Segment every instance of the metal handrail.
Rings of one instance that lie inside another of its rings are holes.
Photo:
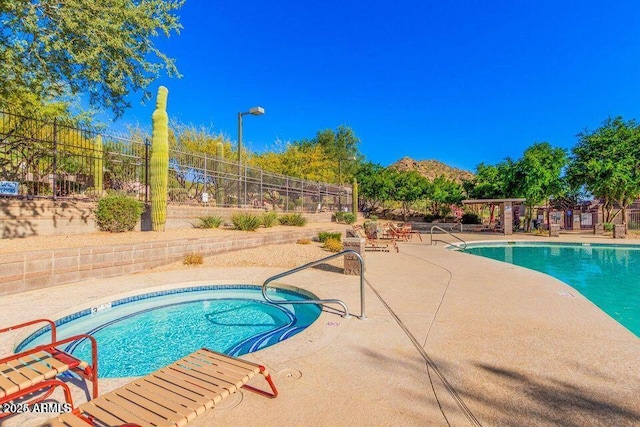
[[[460,241],[463,245],[462,250],[466,249],[467,245],[466,241],[465,241],[461,238],[442,228],[438,226],[432,226],[430,232],[430,237],[431,241],[430,242],[432,246],[433,244],[433,233],[434,229],[438,229],[445,233],[449,234],[450,235]]]
[[[361,311],[361,316],[355,316],[362,320],[366,320],[365,307],[364,278],[364,261],[361,255],[353,250],[349,249],[338,253],[303,265],[279,274],[266,279],[262,286],[262,296],[269,302],[275,304],[338,304],[343,308],[344,312],[343,318],[350,318],[351,315],[347,306],[342,300],[336,299],[319,299],[293,300],[279,301],[273,300],[267,296],[266,289],[267,285],[273,281],[315,266],[325,261],[348,254],[355,255],[359,261],[360,265],[360,277]]]

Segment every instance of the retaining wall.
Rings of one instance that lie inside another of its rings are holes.
[[[299,239],[317,237],[319,231],[328,231],[327,227],[310,227],[299,229],[257,234],[238,232],[237,236],[227,235],[216,237],[180,239],[136,244],[126,244],[68,249],[34,251],[26,253],[13,253],[3,254],[0,258],[0,295],[12,294],[90,279],[110,277],[133,273],[181,260],[185,254],[197,252],[205,256],[265,245],[292,243]],[[331,231],[342,231],[344,227],[333,225]]]
[[[17,238],[38,235],[69,235],[96,232],[93,212],[97,204],[90,202],[39,200],[31,200],[0,197],[0,238]],[[210,215],[217,215],[224,218],[230,218],[232,214],[241,210],[237,208],[218,208],[203,206],[169,205],[167,211],[167,217],[166,228],[173,228],[190,227],[197,222],[198,217]],[[322,213],[302,213],[309,222],[330,222],[332,213],[327,211]],[[143,219],[137,229],[150,230],[149,222]],[[251,210],[261,214],[265,210]]]

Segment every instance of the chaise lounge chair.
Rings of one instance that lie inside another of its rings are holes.
[[[88,335],[78,335],[61,340],[57,340],[55,323],[45,318],[32,321],[0,329],[0,334],[40,323],[49,323],[51,330],[51,342],[22,352],[5,357],[0,359],[0,405],[16,401],[29,405],[45,400],[59,387],[63,390],[66,401],[73,408],[73,404],[69,387],[59,377],[60,373],[73,372],[92,382],[92,397],[98,397],[97,364],[97,348],[95,339]],[[92,346],[92,360],[90,364],[58,349],[61,345],[81,339],[89,339]],[[9,415],[10,413],[0,412],[0,419]]]
[[[271,398],[276,398],[278,393],[266,368],[260,365],[205,349],[201,349],[159,370],[79,406],[72,412],[63,414],[41,425],[41,427],[136,426],[181,427],[213,407],[225,398],[243,388]],[[256,374],[261,374],[269,384],[271,393],[246,385]]]
[[[411,223],[406,222],[408,223],[404,223],[399,226],[401,228],[407,239],[407,240],[411,240],[414,234],[418,236],[420,241],[422,241],[421,233],[417,230],[413,230]]]
[[[353,233],[356,237],[365,238],[365,250],[372,251],[378,251],[389,252],[389,241],[382,241],[375,235],[368,233],[366,229],[359,225],[353,225]],[[395,240],[392,240],[391,243],[396,251],[399,252],[399,249]]]

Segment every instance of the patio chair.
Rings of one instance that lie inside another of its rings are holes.
[[[402,231],[406,237],[407,240],[413,239],[412,238],[414,234],[418,236],[421,242],[422,240],[421,234],[418,230],[413,230],[412,227],[411,223],[406,222],[400,225]]]
[[[383,239],[388,239],[396,241],[397,240],[406,241],[408,240],[407,233],[403,229],[403,228],[393,223],[390,222],[383,225],[381,234]]]
[[[370,233],[363,227],[359,225],[353,225],[354,234],[358,237],[365,239],[365,251],[378,251],[389,252],[389,241],[382,241],[378,239],[376,235]],[[391,241],[392,246],[395,248],[396,252],[399,252],[399,249],[395,241]]]
[[[62,390],[67,403],[74,407],[69,387],[59,376],[66,372],[72,372],[87,380],[92,382],[92,397],[98,397],[97,369],[98,365],[97,347],[95,339],[88,335],[77,335],[61,340],[57,340],[55,323],[47,319],[39,319],[0,329],[0,334],[40,323],[49,323],[51,330],[51,342],[0,359],[0,405],[16,401],[29,405],[40,402],[48,398],[59,386]],[[57,348],[64,344],[83,339],[89,339],[92,347],[92,361],[88,363],[73,356]],[[12,414],[0,412],[0,419]]]
[[[279,394],[266,367],[203,348],[161,369],[81,405],[72,412],[63,414],[41,425],[41,427],[134,426],[155,426],[178,427],[186,424],[214,407],[227,397],[243,388],[267,397],[274,398]],[[269,384],[271,392],[255,388],[246,384],[257,374],[261,374]]]

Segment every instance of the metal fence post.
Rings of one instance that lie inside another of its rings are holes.
[[[244,165],[243,184],[244,191],[243,202],[244,200],[243,207],[246,208],[247,206],[247,167],[248,166]]]
[[[54,118],[53,125],[53,152],[52,175],[52,184],[53,200],[55,201],[57,198],[57,156],[58,147],[57,140],[57,118]]]
[[[204,176],[203,189],[203,193],[208,193],[207,190],[207,155],[205,152],[204,157]],[[203,199],[204,201],[204,196]]]

